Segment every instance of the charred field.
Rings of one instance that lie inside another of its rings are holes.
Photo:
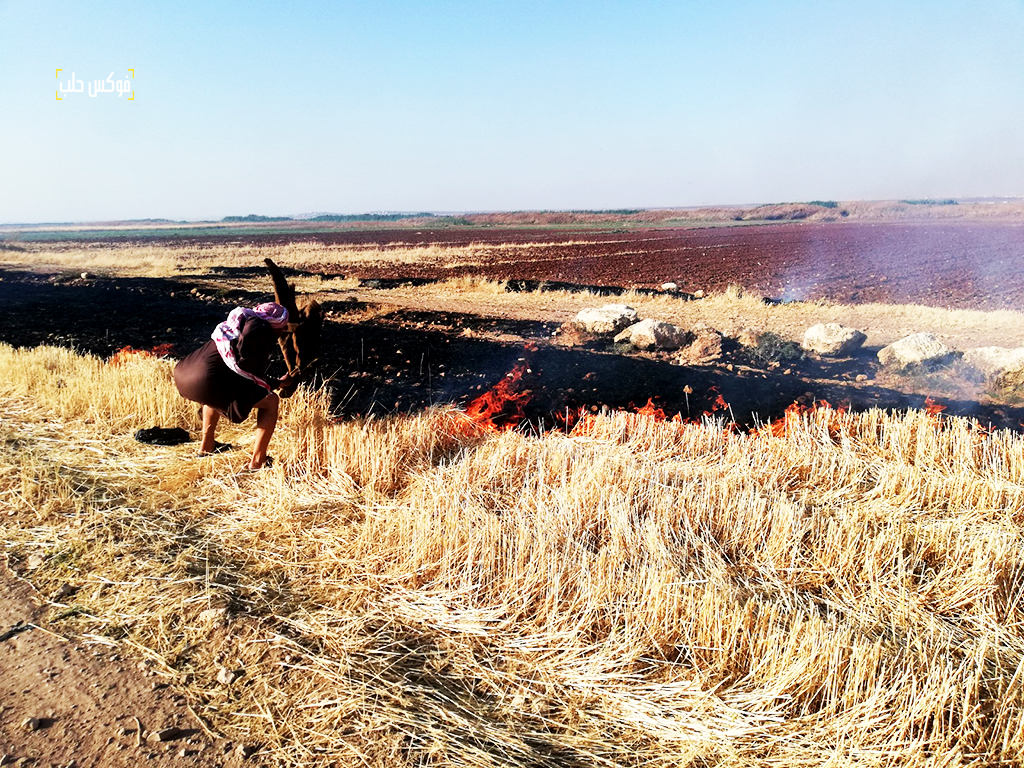
[[[694,419],[729,403],[728,419],[745,428],[777,418],[794,402],[824,401],[857,410],[921,408],[927,398],[939,398],[950,415],[976,416],[986,427],[1019,428],[1024,416],[1017,403],[994,398],[967,375],[888,377],[874,357],[881,345],[895,339],[885,324],[855,357],[834,361],[803,357],[776,364],[737,345],[727,328],[722,359],[709,365],[672,366],[669,355],[631,352],[599,339],[566,345],[558,334],[572,307],[624,301],[622,295],[659,295],[658,284],[669,279],[681,285],[680,301],[738,284],[770,304],[787,301],[921,305],[956,310],[1011,310],[1024,307],[1024,228],[1015,222],[801,224],[688,230],[557,231],[499,228],[452,231],[338,230],[296,244],[293,234],[261,235],[230,243],[231,259],[217,264],[216,249],[226,247],[223,237],[128,242],[64,241],[49,251],[82,255],[39,274],[10,266],[0,276],[0,297],[11,310],[0,339],[17,347],[56,342],[105,357],[124,347],[169,349],[179,358],[206,340],[210,329],[236,304],[272,298],[258,257],[239,261],[240,252],[298,254],[287,274],[323,303],[328,315],[322,368],[340,416],[412,412],[443,403],[465,404],[498,382],[521,361],[526,365],[521,387],[531,392],[522,414],[528,428],[542,430],[581,410],[636,409],[652,401],[670,416]],[[106,247],[130,250],[135,245],[194,257],[186,275],[130,276],[100,267],[83,280],[78,265]],[[535,313],[504,313],[501,300],[475,302],[454,288],[451,301],[418,302],[414,289],[433,286],[440,296],[451,279],[501,281],[510,302],[516,292],[570,296],[563,311],[548,301]],[[782,335],[799,342],[802,328],[787,328]],[[968,345],[1013,343],[976,337]],[[325,282],[340,279],[345,286],[324,291]],[[408,258],[419,249],[429,256]]]

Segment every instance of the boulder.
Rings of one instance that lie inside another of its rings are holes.
[[[940,341],[932,332],[921,332],[903,338],[881,349],[876,355],[883,366],[899,369],[905,369],[915,367],[929,368],[943,365],[951,361],[956,353]]]
[[[646,319],[629,326],[614,337],[614,342],[628,342],[640,349],[677,349],[691,341],[692,335],[677,326],[660,320]]]
[[[866,339],[866,334],[856,329],[844,326],[838,323],[827,323],[813,326],[806,331],[802,345],[802,349],[829,357],[849,357],[861,347]]]
[[[672,362],[678,365],[691,365],[709,363],[722,358],[722,335],[713,329],[702,329],[697,332],[693,341],[687,346],[679,351]]]
[[[609,304],[599,308],[592,308],[581,310],[577,315],[574,321],[576,327],[588,333],[601,336],[612,335],[617,333],[638,320],[638,313],[634,308],[621,304]]]
[[[1024,348],[985,347],[967,350],[964,354],[964,362],[984,375],[987,381],[996,389],[1015,392],[1024,389]]]
[[[741,346],[749,348],[755,348],[759,346],[764,335],[762,332],[749,327],[744,327],[737,337],[737,341]]]
[[[660,289],[665,292],[677,292],[679,289],[678,283],[669,281],[661,284]]]
[[[1008,370],[1024,367],[1024,348],[1009,348],[993,346],[966,350],[963,357],[964,362],[982,373],[987,377],[994,377]]]

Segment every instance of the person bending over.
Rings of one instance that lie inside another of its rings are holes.
[[[256,439],[248,469],[258,469],[272,462],[267,452],[278,418],[280,398],[273,390],[290,383],[293,377],[290,373],[278,380],[265,376],[272,352],[277,346],[277,339],[284,334],[288,321],[288,310],[277,303],[264,303],[252,309],[241,307],[232,310],[227,319],[216,327],[209,341],[180,361],[174,369],[175,385],[182,396],[202,405],[202,438],[199,453],[205,456],[231,447],[215,440],[216,427],[222,414],[234,423],[242,423],[252,410],[256,409]]]

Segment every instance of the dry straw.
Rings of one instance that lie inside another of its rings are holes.
[[[196,427],[194,411],[172,393],[169,361],[141,358],[121,367],[49,347],[23,352],[0,346],[0,492],[2,536],[8,559],[48,595],[67,582],[77,589],[53,608],[55,617],[151,658],[211,728],[260,747],[266,760],[283,765],[600,765],[869,766],[1024,765],[1024,439],[1005,431],[986,433],[965,419],[820,410],[791,417],[779,434],[733,434],[715,423],[678,425],[627,414],[599,415],[571,435],[488,434],[449,408],[412,416],[334,423],[324,395],[302,391],[287,402],[275,442],[278,464],[257,474],[237,474],[241,454],[196,459],[193,446],[156,448],[131,441],[134,428],[153,425]],[[229,685],[216,682],[221,667],[246,672]],[[244,447],[248,432],[230,434]]]

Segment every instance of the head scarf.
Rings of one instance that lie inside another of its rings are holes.
[[[279,330],[287,326],[289,314],[287,308],[275,303],[263,303],[252,309],[239,307],[231,311],[226,321],[217,326],[211,336],[224,363],[234,372],[253,381],[270,392],[272,388],[261,378],[250,372],[244,370],[238,365],[235,344],[241,333],[241,327],[244,319],[251,318],[262,320]]]

